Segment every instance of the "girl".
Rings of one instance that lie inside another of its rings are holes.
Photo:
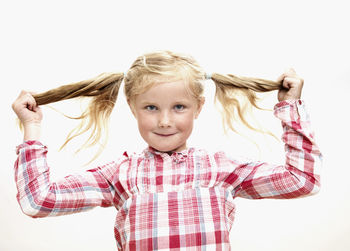
[[[94,79],[68,85],[34,96],[27,92],[22,92],[13,104],[13,108],[24,128],[24,143],[17,147],[18,158],[15,164],[15,178],[18,190],[17,199],[24,213],[32,217],[42,217],[76,213],[98,206],[104,207],[115,206],[117,213],[114,229],[118,250],[149,250],[166,249],[177,250],[181,248],[219,250],[230,250],[229,235],[235,212],[234,198],[238,196],[251,199],[273,198],[288,199],[314,194],[319,190],[320,182],[321,153],[316,145],[301,95],[303,81],[292,69],[281,75],[277,82],[218,74],[206,75],[194,59],[188,56],[165,51],[142,55],[134,62],[127,73],[104,74]],[[39,140],[42,115],[39,105],[82,96],[91,96],[92,100],[89,107],[81,116],[83,124],[73,137],[91,129],[92,133],[86,143],[95,144],[101,137],[100,132],[115,103],[120,85],[124,79],[124,90],[130,108],[138,123],[139,132],[149,147],[139,154],[125,154],[113,162],[87,171],[80,175],[72,175],[55,182],[50,181],[49,170],[46,158],[47,148]],[[274,115],[281,120],[284,131],[282,138],[285,144],[286,163],[279,166],[261,162],[243,162],[227,156],[222,151],[211,154],[202,149],[188,147],[186,143],[191,133],[194,120],[199,116],[204,102],[202,81],[209,78],[214,81],[216,88],[216,97],[222,105],[224,121],[227,127],[233,129],[233,118],[239,118],[248,126],[244,116],[243,101],[238,96],[243,94],[250,105],[257,106],[255,92],[278,90],[278,102],[274,108]]]

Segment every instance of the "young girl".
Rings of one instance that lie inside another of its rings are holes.
[[[15,164],[15,178],[18,190],[17,199],[24,213],[32,217],[54,216],[81,212],[98,206],[105,207],[114,206],[117,210],[114,231],[118,249],[123,250],[191,249],[230,250],[229,234],[234,218],[235,209],[234,200],[237,196],[252,199],[272,198],[287,199],[314,194],[319,190],[320,182],[321,153],[316,145],[304,104],[300,97],[304,81],[292,70],[285,72],[276,82],[264,80],[217,74],[207,75],[192,57],[166,51],[144,54],[137,59],[126,73],[104,74],[93,79],[65,86],[37,95],[22,91],[12,106],[24,128],[24,143],[17,147],[18,158]],[[94,144],[101,138],[100,132],[114,105],[120,85],[124,79],[125,93],[130,108],[138,123],[139,132],[149,147],[139,154],[125,154],[113,162],[87,171],[79,175],[72,175],[55,182],[51,182],[46,158],[47,148],[39,140],[42,115],[39,105],[82,96],[92,97],[91,105],[81,117],[84,126],[76,134],[92,129],[89,143]],[[254,92],[278,90],[278,102],[274,108],[274,115],[281,120],[284,131],[282,138],[285,144],[286,163],[279,166],[261,162],[243,162],[227,156],[223,152],[209,153],[202,149],[189,147],[186,142],[191,133],[194,121],[199,115],[204,102],[202,81],[210,78],[216,84],[216,97],[223,106],[223,115],[226,126],[234,130],[233,117],[239,118],[249,126],[244,117],[243,101],[236,96],[243,94],[252,106],[256,106]]]

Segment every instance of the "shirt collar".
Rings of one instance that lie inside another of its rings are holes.
[[[194,148],[191,147],[181,151],[177,152],[162,152],[157,150],[150,146],[149,146],[143,151],[145,155],[146,156],[148,157],[154,155],[158,155],[162,157],[168,156],[178,158],[184,159],[182,158],[187,158],[187,157],[190,153],[194,151]]]

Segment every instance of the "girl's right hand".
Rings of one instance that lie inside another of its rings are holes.
[[[24,127],[28,125],[34,124],[35,125],[40,125],[40,124],[42,120],[42,112],[39,106],[36,105],[36,102],[34,98],[31,93],[24,91],[22,91],[18,97],[14,102],[12,105],[12,108],[17,115],[19,119],[22,123]]]

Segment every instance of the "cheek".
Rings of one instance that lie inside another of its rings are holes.
[[[192,114],[188,114],[178,119],[178,121],[177,126],[182,129],[185,130],[192,129],[194,120],[194,115]]]
[[[151,117],[150,116],[146,116],[138,115],[137,122],[138,122],[139,130],[142,131],[149,130],[153,128],[154,124],[154,123]]]

